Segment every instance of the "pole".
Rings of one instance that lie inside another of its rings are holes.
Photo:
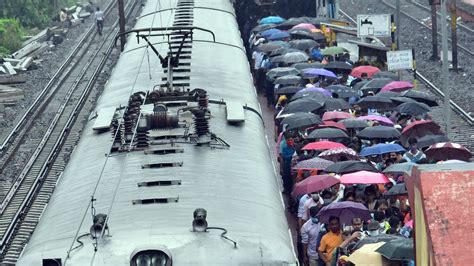
[[[458,71],[458,62],[457,41],[457,21],[456,0],[451,0],[451,6],[450,4],[451,12],[451,24],[452,30],[451,28],[452,57],[452,63],[454,71]]]
[[[395,37],[395,31],[397,30],[396,27],[394,15],[391,15],[391,50],[394,51],[398,49]]]
[[[451,124],[450,123],[450,95],[448,71],[449,71],[448,66],[449,62],[448,61],[448,47],[447,32],[446,17],[447,15],[446,0],[441,0],[441,20],[442,44],[442,74],[443,86],[445,106],[444,105],[446,117],[446,125],[445,132],[447,137],[450,137]]]
[[[400,21],[400,0],[396,0],[396,49],[399,50],[400,48],[400,32],[401,28]]]
[[[436,60],[440,59],[439,58],[438,53],[438,43],[437,24],[437,15],[436,2],[434,1],[430,1],[431,7],[431,11],[432,31],[432,54],[431,59]]]
[[[125,36],[123,33],[125,32],[125,20],[124,9],[124,5],[123,0],[118,0],[119,16],[119,27],[120,33],[121,51],[124,51],[125,41],[126,41]]]
[[[416,60],[415,51],[416,50],[412,49],[412,55],[413,63],[412,68],[413,66],[413,75],[414,79],[413,83],[414,85],[414,89],[417,89],[418,86],[417,85],[418,81],[417,83],[417,75]],[[400,77],[400,76],[399,74],[399,79]],[[400,72],[398,73],[400,74]]]

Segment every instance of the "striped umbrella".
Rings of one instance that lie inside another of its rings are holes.
[[[334,162],[324,159],[316,157],[306,160],[304,160],[296,164],[297,165],[292,168],[296,169],[324,169],[330,165],[332,165]]]
[[[425,154],[429,159],[437,161],[446,160],[451,160],[455,159],[457,160],[468,161],[472,156],[471,152],[466,148],[460,144],[449,142],[445,142],[443,143],[439,143],[431,145],[425,152]]]

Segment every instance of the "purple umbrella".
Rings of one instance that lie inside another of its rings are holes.
[[[367,207],[360,203],[353,202],[347,201],[342,202],[334,202],[322,208],[317,215],[320,222],[325,223],[329,223],[329,218],[333,216],[339,217],[340,223],[348,225],[352,223],[352,219],[357,217],[362,219],[362,221],[366,221],[372,218]]]
[[[325,89],[317,87],[309,87],[304,89],[303,89],[297,92],[295,95],[298,94],[306,94],[312,92],[320,92],[325,96],[331,97],[332,95],[333,94],[329,91]]]
[[[362,116],[357,118],[358,120],[362,120],[375,121],[379,122],[380,124],[392,126],[394,125],[394,122],[392,121],[388,118],[384,116],[376,115],[368,115],[366,116]]]
[[[319,76],[323,76],[333,78],[337,78],[337,76],[332,72],[328,70],[321,68],[310,68],[304,70],[304,77],[307,78],[311,78]]]

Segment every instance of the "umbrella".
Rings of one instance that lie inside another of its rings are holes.
[[[349,119],[345,119],[338,121],[341,123],[347,128],[349,129],[352,128],[358,129],[365,128],[369,126],[364,120],[360,120],[352,118],[347,118]]]
[[[313,96],[319,97],[321,95],[316,94],[312,94],[312,92],[316,92],[323,95],[322,99],[321,97],[321,102],[325,101],[323,100],[324,96],[326,96],[330,97],[332,94],[332,93],[322,88],[316,87],[307,87],[309,88],[305,88],[297,92],[294,96],[294,98],[308,97],[308,96],[312,97]]]
[[[300,90],[305,88],[301,87],[295,86],[288,86],[286,87],[281,87],[277,89],[276,88],[275,94],[279,95],[288,94],[294,94]]]
[[[313,98],[301,98],[303,99],[299,99],[290,102],[286,105],[281,114],[289,114],[299,112],[312,112],[323,107],[323,103]]]
[[[383,170],[383,173],[410,173],[413,166],[417,164],[415,164],[410,162],[404,162],[406,163],[401,163],[393,164],[387,167],[387,168]]]
[[[278,29],[272,28],[265,30],[260,33],[261,36],[266,38],[272,35],[273,34],[281,32],[283,32],[283,31]]]
[[[417,139],[427,135],[441,135],[442,133],[440,130],[440,126],[433,121],[429,120],[419,120],[421,121],[417,121],[413,122],[404,128],[402,132],[401,140],[403,144],[408,144],[405,142],[407,142],[409,138],[417,138]]]
[[[281,121],[281,125],[287,125],[285,130],[294,130],[294,129],[306,127],[316,125],[322,122],[318,115],[311,113],[296,113],[291,116],[285,118]]]
[[[319,47],[319,45],[316,41],[308,39],[304,39],[302,40],[293,40],[288,43],[290,43],[290,47],[300,50],[305,50],[310,49],[316,46]]]
[[[272,58],[277,57],[275,56],[283,55],[287,53],[294,52],[299,52],[300,50],[292,48],[286,47],[279,47],[281,48],[277,48],[271,51],[270,56]]]
[[[364,84],[360,89],[365,94],[367,94],[369,92],[373,92],[374,94],[380,91],[383,87],[392,82],[393,82],[393,80],[386,78],[376,78],[374,79],[373,79]]]
[[[358,160],[359,158],[357,154],[357,152],[349,148],[337,148],[335,149],[328,150],[321,152],[318,156],[318,157],[327,159],[336,162],[346,160]]]
[[[405,238],[396,239],[385,243],[381,246],[376,249],[375,251],[381,254],[386,258],[390,260],[414,260],[415,257],[414,252],[414,247],[413,238],[407,238],[403,237]]]
[[[329,47],[322,50],[322,54],[325,56],[332,56],[340,54],[346,53],[350,52],[346,49],[341,47],[333,46],[331,47]]]
[[[360,240],[354,245],[354,249],[356,250],[368,244],[378,243],[383,242],[388,242],[394,240],[401,239],[402,237],[400,236],[388,234],[381,234],[377,236],[371,236],[365,237]]]
[[[464,161],[453,159],[454,160],[441,161],[437,163],[440,164],[453,164],[462,163],[466,163],[468,162]]]
[[[383,92],[381,91],[374,95],[376,96],[389,98],[393,100],[393,98],[399,97],[400,95],[400,93],[391,91],[383,91]]]
[[[372,77],[375,73],[380,72],[380,69],[376,67],[368,65],[364,66],[361,66],[353,68],[350,75],[354,77],[361,78],[372,78]]]
[[[323,123],[316,126],[316,128],[333,128],[340,129],[346,132],[347,132],[347,129],[343,124],[332,121],[324,121]]]
[[[381,92],[388,91],[400,92],[411,89],[413,88],[413,84],[411,82],[405,81],[393,81],[382,87]]]
[[[371,218],[369,211],[363,204],[355,202],[345,201],[343,202],[334,202],[324,207],[318,212],[317,216],[321,223],[329,223],[329,218],[334,216],[339,218],[341,224],[352,224],[352,219],[357,217],[363,220],[370,220]]]
[[[386,192],[383,194],[386,196],[391,196],[404,195],[408,194],[405,183],[399,183],[395,185]]]
[[[323,68],[324,66],[324,64],[317,62],[310,63],[305,62],[301,63],[296,63],[291,66],[299,70],[310,68]]]
[[[385,71],[375,73],[372,77],[375,78],[389,78],[395,81],[398,80],[399,80],[398,75],[396,73]]]
[[[325,96],[322,91],[316,90],[306,90],[309,88],[304,88],[296,93],[291,97],[290,102],[293,101],[300,99],[308,98],[313,99],[319,102],[323,105],[324,105],[324,98],[328,96]],[[321,88],[320,88],[318,89],[325,90]],[[302,92],[300,91],[305,90]]]
[[[312,24],[308,23],[301,23],[299,24],[298,24],[292,27],[294,28],[291,29],[301,28],[308,29],[308,30],[315,29],[317,28]]]
[[[409,91],[405,91],[400,95],[402,96],[414,99],[418,101],[426,104],[431,107],[436,106],[438,106],[435,97],[425,92],[420,91],[416,90],[407,90]]]
[[[294,167],[292,168],[297,169],[323,169],[334,163],[331,161],[316,157],[306,160],[304,160],[300,162]]]
[[[432,145],[437,143],[448,142],[449,142],[449,139],[444,135],[427,135],[422,137],[417,140],[417,146],[420,148],[424,148]]]
[[[389,180],[384,174],[362,170],[357,172],[345,174],[341,176],[340,180],[342,184],[384,184],[390,182]]]
[[[369,80],[363,80],[361,81],[360,81],[356,83],[352,86],[353,90],[357,91],[361,91],[360,90],[365,84],[369,82]]]
[[[293,195],[299,195],[320,191],[329,188],[339,183],[339,179],[333,176],[327,175],[313,175],[295,184],[293,192]]]
[[[394,108],[394,110],[402,114],[408,114],[406,115],[416,116],[424,114],[431,111],[431,108],[427,105],[423,103],[419,102],[405,102]]]
[[[369,147],[363,148],[359,154],[361,156],[365,157],[375,155],[379,155],[394,152],[405,152],[405,149],[401,146],[397,144],[385,143],[381,143]]]
[[[294,31],[290,33],[292,39],[308,39],[313,40],[317,42],[321,42],[326,40],[326,38],[322,33],[316,32],[297,31]]]
[[[346,62],[338,61],[331,61],[323,68],[327,69],[339,71],[343,71],[350,72],[352,69],[352,65]]]
[[[307,61],[309,57],[305,53],[301,52],[292,52],[277,56],[269,60],[275,63],[279,63],[282,62],[288,64],[297,63]]]
[[[365,116],[361,116],[356,119],[361,120],[375,121],[383,125],[386,125],[393,126],[394,124],[390,119],[384,116],[376,115],[369,115]]]
[[[283,76],[276,78],[277,79],[273,82],[276,84],[287,85],[296,85],[301,83],[302,82],[302,78],[300,76],[292,75],[285,75],[287,76]]]
[[[338,111],[327,111],[329,112],[325,112],[322,117],[323,121],[328,121],[333,120],[335,121],[350,118],[352,118],[352,116],[350,113]]]
[[[350,109],[350,106],[348,102],[343,99],[339,98],[326,98],[325,101],[324,109],[327,111],[342,110],[346,110]]]
[[[399,131],[393,127],[383,126],[375,126],[373,127],[368,127],[362,130],[356,134],[359,138],[364,139],[398,139],[401,135]]]
[[[285,47],[289,47],[289,44],[281,41],[273,41],[275,42],[270,42],[258,45],[255,49],[260,52],[266,52],[264,53],[270,52],[278,48]]]
[[[375,251],[385,244],[385,242],[379,242],[377,243],[367,244],[360,248],[356,250],[348,257],[348,261],[352,262],[355,265],[360,265],[381,266],[388,266],[391,264],[380,254]]]
[[[259,24],[279,24],[284,22],[285,20],[284,18],[277,16],[267,16],[269,17],[265,17],[259,20]]]
[[[331,85],[325,88],[325,89],[330,91],[335,94],[340,98],[346,98],[357,97],[359,96],[358,92],[352,89],[351,87],[343,85]]]
[[[289,33],[284,31],[279,31],[281,32],[276,32],[267,37],[268,40],[280,40],[288,38],[290,38],[290,34]]]
[[[309,134],[307,138],[310,139],[337,139],[341,138],[348,139],[349,137],[343,130],[334,128],[323,128],[319,129],[314,130]]]
[[[318,142],[313,142],[306,145],[301,149],[304,150],[325,150],[339,148],[345,148],[346,146],[340,143],[329,141],[316,141]]]
[[[406,97],[400,96],[396,97],[392,97],[391,99],[395,104],[412,103],[420,103],[414,99]],[[389,92],[385,92],[383,93],[387,93]]]
[[[471,152],[466,148],[460,144],[449,142],[445,142],[443,143],[439,143],[431,145],[425,152],[425,154],[429,159],[437,161],[446,160],[451,160],[455,159],[457,160],[468,161],[472,156]]]
[[[337,78],[337,76],[332,72],[328,70],[321,68],[310,68],[304,70],[303,75],[306,78],[313,78],[322,76],[332,78]]]
[[[251,30],[254,33],[256,33],[264,31],[272,28],[276,26],[276,24],[260,24],[262,25],[258,25]]]
[[[326,173],[327,172],[330,173],[343,174],[356,172],[364,170],[367,171],[374,172],[378,172],[378,170],[374,168],[371,164],[365,162],[354,160],[348,160],[350,161],[345,161],[337,162],[331,165],[324,169]]]
[[[300,24],[301,23],[305,23],[309,21],[305,18],[303,17],[299,17],[297,18],[290,18],[285,21],[277,26],[278,28],[283,29],[289,29],[296,25]]]
[[[392,101],[391,100],[384,97],[376,96],[367,96],[358,101],[356,104],[360,106],[361,108],[366,109],[372,109],[387,110],[391,109],[394,105]]]
[[[266,75],[269,80],[273,80],[276,78],[289,75],[295,76],[299,74],[301,72],[295,68],[291,67],[276,67],[278,68],[274,68],[268,71]]]

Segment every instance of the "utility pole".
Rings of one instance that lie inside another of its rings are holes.
[[[121,51],[124,51],[124,48],[126,40],[125,35],[123,34],[125,31],[125,20],[124,9],[124,5],[123,0],[118,0],[119,16],[119,27],[120,33],[119,31],[120,37],[121,47]]]
[[[451,12],[451,34],[452,54],[452,60],[453,70],[456,71],[458,70],[458,62],[457,41],[457,21],[456,0],[450,0],[451,4],[450,6]]]
[[[448,138],[450,137],[451,126],[450,107],[450,93],[448,71],[449,71],[448,52],[448,47],[446,17],[447,15],[446,0],[441,0],[441,21],[442,43],[442,70],[443,88],[445,105],[446,123],[445,133]]]
[[[432,54],[431,58],[434,60],[438,60],[439,59],[438,52],[438,43],[437,24],[437,16],[436,1],[432,0],[430,0],[431,9],[432,33]]]
[[[401,28],[400,23],[400,0],[396,0],[396,49],[399,50],[400,48],[400,32]]]

